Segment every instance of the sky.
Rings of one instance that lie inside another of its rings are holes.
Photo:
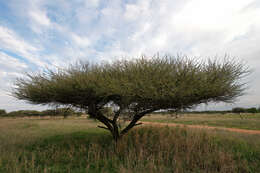
[[[245,79],[248,84],[246,94],[232,104],[220,103],[216,104],[202,105],[198,108],[205,110],[215,110],[231,109],[238,106],[249,107],[260,107],[260,101],[260,46],[260,0],[254,0],[127,0],[7,0],[0,0],[0,109],[11,111],[25,109],[43,109],[47,108],[33,105],[13,98],[10,94],[14,86],[14,82],[17,77],[22,77],[27,72],[37,72],[49,68],[63,68],[80,60],[96,63],[106,61],[110,62],[116,59],[124,59],[137,58],[144,54],[150,56],[157,54],[169,54],[173,55],[182,54],[195,58],[223,57],[227,55],[231,58],[245,62],[253,72]]]

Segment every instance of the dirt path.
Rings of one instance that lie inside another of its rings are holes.
[[[183,127],[194,128],[203,129],[220,130],[224,130],[234,132],[236,132],[250,134],[259,134],[260,136],[260,130],[250,130],[234,128],[217,127],[208,126],[202,125],[186,125],[182,124],[168,123],[151,122],[147,122],[141,121],[144,125],[148,125],[163,126],[176,126]]]

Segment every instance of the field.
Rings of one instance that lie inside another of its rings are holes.
[[[116,145],[107,131],[96,127],[99,123],[85,118],[70,118],[64,119],[52,119],[0,118],[0,172],[6,173],[13,172],[22,173],[37,172],[74,172],[112,172],[128,173],[135,172],[207,172],[260,172],[260,135],[253,135],[214,130],[192,129],[176,127],[161,127],[141,126],[133,130],[119,142]],[[148,118],[152,121],[165,121],[161,115],[157,120],[152,116]],[[189,119],[184,117],[176,120],[169,120],[174,122]],[[244,125],[240,127],[245,128],[250,125]],[[194,121],[196,123],[195,117],[191,117]],[[257,125],[253,128],[259,129]],[[199,117],[198,121],[203,119]]]
[[[154,122],[169,123],[173,123],[191,125],[202,125],[218,127],[235,128],[253,130],[260,130],[260,113],[254,114],[241,114],[241,115],[229,113],[230,114],[181,114],[177,115],[180,117],[176,118],[175,117],[174,113],[173,115],[167,114],[169,115],[152,114],[143,118],[142,121]]]

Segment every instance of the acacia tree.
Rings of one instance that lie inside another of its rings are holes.
[[[138,121],[147,114],[160,110],[167,110],[176,111],[191,108],[202,103],[217,102],[233,102],[238,96],[242,95],[245,88],[241,80],[249,72],[244,64],[230,60],[217,61],[219,60],[198,61],[184,57],[163,56],[165,57],[154,57],[150,58],[144,57],[132,60],[122,60],[111,63],[107,63],[92,65],[88,63],[81,63],[66,69],[44,73],[40,73],[33,75],[28,74],[26,78],[17,79],[13,94],[16,98],[27,101],[32,104],[53,105],[67,105],[86,110],[90,116],[100,121],[105,126],[98,126],[110,131],[114,139],[117,140],[129,131],[133,127],[140,124]],[[117,119],[121,116],[126,116],[130,118],[130,123],[120,130]],[[113,111],[112,115],[108,116],[103,111],[106,107],[111,107]]]

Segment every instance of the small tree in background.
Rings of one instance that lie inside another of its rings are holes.
[[[66,118],[71,115],[75,115],[75,111],[71,108],[69,107],[65,107],[67,108],[56,108],[56,111],[57,115],[63,116],[63,118]]]
[[[62,117],[67,118],[69,116],[78,114],[82,115],[79,113],[75,112],[72,108],[68,107],[59,108],[57,107],[54,109],[50,109],[42,111],[42,115],[45,116],[64,116]]]
[[[246,111],[244,108],[240,107],[235,107],[237,108],[233,108],[232,111],[234,113],[240,113],[238,114],[242,113],[245,113]]]
[[[245,110],[249,113],[254,113],[252,114],[257,113],[258,113],[258,112],[257,108],[254,107],[250,108],[249,108]]]
[[[234,99],[243,94],[244,88],[244,83],[241,83],[241,78],[248,74],[247,68],[241,63],[230,60],[214,61],[201,62],[184,57],[178,57],[167,56],[163,57],[154,57],[150,58],[144,57],[140,59],[116,61],[112,63],[108,63],[92,65],[86,63],[78,64],[67,69],[32,75],[27,75],[27,78],[21,78],[17,80],[13,94],[16,98],[27,101],[32,104],[53,105],[66,105],[86,110],[89,115],[105,125],[100,127],[110,131],[114,139],[117,140],[129,131],[132,127],[141,124],[137,122],[144,116],[158,110],[169,110],[176,111],[183,109],[191,108],[202,103],[217,102],[234,102]],[[122,116],[127,116],[131,122],[121,130],[117,119]],[[111,107],[113,111],[112,116],[107,116],[104,111],[107,107]]]
[[[240,118],[243,119],[243,117],[241,113],[245,113],[247,111],[245,109],[240,107],[235,107],[237,108],[233,108],[232,111],[234,113],[239,114]]]
[[[6,111],[4,109],[0,109],[0,116],[5,116],[6,115]]]

